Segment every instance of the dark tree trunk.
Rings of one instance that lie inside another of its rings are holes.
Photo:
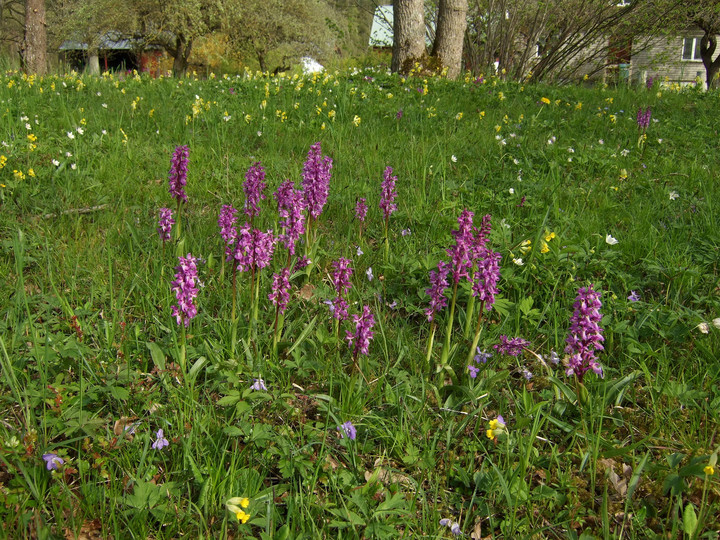
[[[720,70],[720,56],[713,61],[712,59],[717,47],[717,40],[714,34],[708,34],[706,30],[705,35],[701,38],[700,47],[700,53],[706,72],[706,81],[708,89],[718,86],[718,80],[717,75]]]
[[[22,57],[25,71],[30,74],[35,74],[42,77],[47,71],[47,35],[45,19],[45,0],[26,0],[25,9],[25,17],[23,51]]]
[[[188,40],[181,34],[176,37],[175,48],[169,51],[174,58],[173,65],[173,75],[179,78],[183,77],[187,72],[192,46],[192,40]]]
[[[432,55],[438,58],[443,67],[447,69],[447,78],[454,79],[459,75],[462,68],[462,56],[465,32],[467,27],[467,18],[468,4],[467,0],[439,0],[437,30]]]
[[[393,46],[391,68],[393,72],[407,73],[412,69],[414,62],[422,57],[425,51],[424,0],[394,0],[393,29]]]

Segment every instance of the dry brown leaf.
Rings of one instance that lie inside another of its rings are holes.
[[[475,523],[473,530],[470,535],[471,539],[474,540],[482,540],[481,527],[481,519],[478,518]]]
[[[102,540],[106,538],[112,539],[112,536],[104,537],[102,530],[102,523],[100,519],[96,519],[89,521],[84,521],[80,530],[76,533],[67,527],[63,530],[65,540]]]
[[[308,301],[312,299],[315,288],[315,286],[307,282],[298,292],[299,297],[304,300]]]
[[[117,437],[127,436],[129,440],[132,440],[135,431],[140,424],[137,420],[137,416],[129,417],[123,416],[118,420],[114,423],[113,432]]]

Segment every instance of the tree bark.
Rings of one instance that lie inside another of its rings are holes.
[[[462,66],[462,56],[465,32],[467,27],[467,18],[468,4],[467,0],[440,0],[438,11],[438,22],[432,56],[436,57],[447,71],[447,77],[454,80],[460,73]]]
[[[393,0],[393,46],[391,66],[391,71],[405,74],[411,70],[415,61],[421,58],[425,52],[424,0]]]
[[[169,52],[174,57],[173,66],[173,73],[174,77],[181,78],[186,74],[188,68],[192,45],[192,40],[186,40],[182,34],[180,34],[176,37],[175,48]]]
[[[30,74],[35,74],[39,76],[45,75],[47,71],[47,35],[45,17],[45,0],[26,0],[25,7],[24,41],[23,44],[23,62],[25,71]]]
[[[706,31],[705,35],[701,38],[700,51],[702,61],[706,70],[706,79],[707,89],[713,88],[718,86],[718,80],[716,76],[720,70],[720,56],[713,61],[712,57],[717,47],[717,40],[714,34],[710,34]]]

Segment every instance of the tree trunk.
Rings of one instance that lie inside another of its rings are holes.
[[[708,89],[718,86],[718,80],[716,76],[720,70],[720,56],[713,61],[712,57],[717,47],[717,41],[715,35],[706,33],[701,39],[700,48],[700,52],[703,63],[706,70],[706,84]]]
[[[188,68],[192,45],[192,40],[186,40],[182,34],[180,34],[176,37],[176,41],[174,50],[170,51],[174,58],[173,65],[173,73],[174,77],[181,78],[186,74]]]
[[[86,72],[91,75],[99,75],[100,71],[100,68],[98,52],[97,50],[93,50],[93,51],[89,53],[88,62],[86,68]]]
[[[467,18],[468,4],[467,0],[439,0],[437,30],[432,55],[438,58],[443,67],[447,69],[447,77],[454,80],[460,73],[462,66],[462,56],[465,32],[467,25]]]
[[[391,68],[393,72],[407,73],[412,69],[414,62],[422,57],[425,51],[424,0],[394,0],[393,29],[393,46]]]
[[[47,71],[47,36],[45,18],[45,0],[26,0],[25,7],[24,44],[23,45],[23,61],[25,71],[30,74],[44,75]]]

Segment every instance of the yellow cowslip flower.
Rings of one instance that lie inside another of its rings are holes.
[[[604,100],[608,103],[611,104],[612,104],[614,99],[613,97],[609,97]]]
[[[498,132],[502,129],[500,125],[496,125],[495,127],[495,131]]]
[[[243,510],[248,508],[250,502],[248,498],[244,497],[233,497],[226,502],[226,508],[235,515],[238,520],[239,521],[244,524],[250,519],[250,515]]]
[[[582,108],[582,102],[578,102],[575,107],[576,110],[581,110]]]
[[[708,476],[710,476],[714,474],[714,468],[712,465],[708,465],[704,467],[704,473]]]
[[[245,119],[246,123],[250,123],[251,119],[252,121],[252,116],[250,114],[246,114],[244,117],[244,121]]]
[[[321,107],[320,106],[316,106],[316,113],[317,115],[321,115],[322,113],[323,112]]]
[[[391,99],[393,98],[393,94],[391,93],[387,93],[386,97],[388,98],[386,99]]]
[[[486,113],[484,112],[486,111],[480,111],[479,116],[481,117],[479,118],[484,118]]]
[[[558,99],[556,100],[555,101],[555,105],[558,106],[559,106],[562,100]]]
[[[547,105],[549,105],[551,103],[549,98],[545,97],[543,97],[539,100],[543,103]]]
[[[612,114],[609,117],[611,123],[615,124],[616,122],[616,116]]]
[[[550,251],[547,242],[543,240],[541,243],[541,253],[546,254],[544,253],[548,253]]]
[[[626,180],[628,176],[627,170],[623,168],[623,169],[620,170],[619,179],[622,180]]]
[[[260,109],[265,109],[267,105],[267,100],[263,99],[260,104]]]
[[[356,128],[357,127],[359,126],[361,122],[361,118],[357,115],[355,115],[352,122]]]
[[[0,169],[4,168],[7,163],[7,157],[4,155],[0,155]]]
[[[80,120],[80,124],[82,125],[86,125],[86,120],[87,119],[83,118]]]
[[[33,142],[37,141],[37,137],[33,134],[31,133],[27,135],[27,139],[31,142]]]
[[[154,113],[154,109],[151,109],[148,114],[149,117],[153,117]]]
[[[36,175],[33,168],[30,168],[28,171],[28,176],[33,177],[37,176]]]
[[[556,234],[554,232],[550,232],[546,230],[545,233],[545,240],[546,242],[550,242],[552,239],[556,238]]]
[[[496,439],[499,434],[506,431],[506,426],[503,417],[499,414],[497,418],[490,421],[488,429],[486,431],[486,436],[490,439]]]
[[[324,121],[321,125],[320,129],[324,131],[326,129],[326,125]]]
[[[463,118],[463,114],[464,113],[460,112],[456,114],[455,119],[458,121],[462,119]]]
[[[328,118],[332,120],[334,120],[336,115],[336,111],[334,110],[330,110],[328,113]]]
[[[25,174],[20,170],[13,170],[13,175],[19,180],[24,180],[25,178]]]
[[[498,92],[498,97],[500,101],[502,101],[506,98],[505,97],[502,91],[500,92]]]
[[[520,246],[520,251],[524,254],[530,251],[531,247],[532,241],[528,239],[523,241]]]

